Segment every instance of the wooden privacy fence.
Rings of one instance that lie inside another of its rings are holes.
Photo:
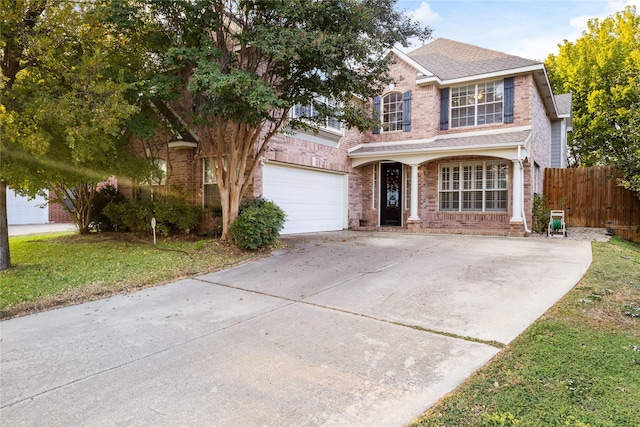
[[[549,168],[545,170],[544,196],[550,209],[561,209],[565,211],[565,220],[568,226],[581,227],[613,227],[617,234],[624,238],[624,229],[630,232],[629,240],[636,240],[634,235],[638,234],[637,228],[640,224],[640,200],[635,193],[617,185],[616,170],[611,167],[593,167],[589,168],[573,168],[567,169]]]

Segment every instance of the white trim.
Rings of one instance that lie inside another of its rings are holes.
[[[481,130],[459,133],[452,133],[444,135],[439,135],[432,138],[413,140],[407,140],[387,142],[367,143],[359,144],[347,150],[349,154],[361,148],[368,147],[375,147],[407,145],[416,145],[435,142],[440,140],[455,139],[466,137],[485,136],[500,134],[514,133],[533,130],[531,125],[526,126],[512,127],[507,128],[487,130]],[[516,143],[508,143],[509,147],[510,146]]]
[[[448,86],[461,84],[474,81],[502,78],[515,75],[528,73],[541,70],[545,71],[545,77],[546,75],[546,71],[543,63],[523,67],[504,70],[488,73],[461,77],[452,79],[440,79],[439,77],[432,75],[433,76],[420,77],[416,79],[416,84],[419,85],[430,84],[435,83],[440,86]]]
[[[394,48],[387,52],[384,56],[388,55],[388,53],[392,52],[402,60],[415,69],[424,76],[429,77],[437,77],[431,72],[423,66],[414,60],[405,53],[398,49],[394,47]]]

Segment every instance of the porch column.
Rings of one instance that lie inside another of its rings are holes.
[[[418,165],[411,165],[411,184],[410,207],[410,215],[408,219],[410,221],[419,221],[420,219],[418,215]]]
[[[513,174],[512,203],[512,209],[513,207],[511,222],[523,222],[522,213],[522,201],[523,193],[522,172],[522,168],[518,160],[513,160]]]

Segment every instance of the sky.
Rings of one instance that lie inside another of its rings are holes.
[[[480,0],[475,1],[459,0],[399,0],[396,5],[397,10],[408,12],[416,20],[433,29],[432,39],[445,38],[543,62],[549,54],[559,54],[558,44],[563,44],[564,40],[575,42],[587,28],[586,24],[589,19],[597,18],[601,20],[622,10],[629,5],[635,5],[640,13],[640,0],[591,0],[587,1],[571,0],[548,1],[544,0],[504,0],[500,1]],[[408,52],[420,46],[421,42],[415,41],[409,49],[401,49]]]

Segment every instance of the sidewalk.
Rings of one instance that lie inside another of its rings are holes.
[[[74,223],[52,223],[48,224],[17,225],[8,225],[8,235],[12,236],[31,235],[52,233],[70,231],[78,231]]]

